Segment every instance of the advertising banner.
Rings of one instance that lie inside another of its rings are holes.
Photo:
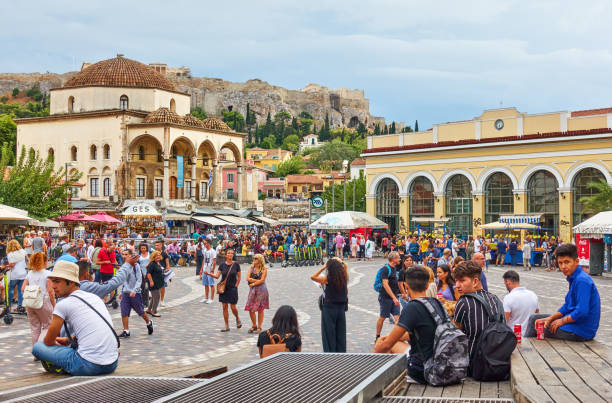
[[[589,238],[580,238],[580,234],[576,234],[576,244],[578,251],[579,264],[582,266],[589,266],[589,255],[590,257],[589,248]]]
[[[184,180],[183,169],[183,156],[178,156],[176,157],[177,163],[177,187],[182,189]]]

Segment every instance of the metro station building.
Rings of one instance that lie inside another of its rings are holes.
[[[523,113],[514,108],[485,110],[480,116],[470,120],[437,124],[428,131],[369,137],[367,148],[362,155],[366,162],[367,184],[367,212],[387,222],[392,232],[412,231],[416,229],[413,218],[449,219],[446,227],[448,232],[460,236],[484,234],[480,225],[498,220],[501,215],[530,215],[539,217],[542,233],[558,236],[566,242],[572,239],[572,228],[589,216],[583,214],[580,198],[594,192],[585,185],[593,180],[604,179],[612,186],[612,108],[532,114]]]

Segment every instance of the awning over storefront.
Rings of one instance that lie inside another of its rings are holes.
[[[29,222],[30,225],[37,227],[55,228],[59,228],[60,224],[58,222],[48,219],[44,221],[40,221],[34,219]]]
[[[445,218],[425,217],[413,217],[411,220],[416,223],[445,223],[451,220],[449,219],[451,218]]]
[[[191,220],[191,215],[175,213],[168,213],[164,215],[164,221],[187,221]]]
[[[604,211],[606,212],[601,212],[579,224],[573,227],[574,232],[581,235],[584,238],[601,238],[605,235],[612,234],[612,211]]]
[[[500,216],[499,221],[500,223],[513,224],[532,224],[539,225],[541,220],[541,214],[535,215],[512,215]]]
[[[232,216],[222,215],[218,215],[217,217],[232,224],[239,226],[249,226],[256,225],[261,226],[262,224],[242,217]]]
[[[308,218],[282,218],[278,221],[283,225],[293,225],[308,224]]]
[[[191,218],[193,221],[213,226],[231,226],[234,225],[228,222],[212,216],[195,216]]]
[[[280,222],[276,220],[272,219],[268,217],[262,216],[255,216],[251,218],[253,218],[269,225],[274,226],[280,225]]]

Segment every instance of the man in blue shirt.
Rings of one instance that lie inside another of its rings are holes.
[[[535,323],[543,322],[545,327],[545,337],[576,341],[586,341],[594,338],[599,326],[601,310],[601,303],[598,291],[591,277],[580,268],[578,261],[577,247],[573,244],[563,244],[554,251],[559,267],[569,282],[569,290],[565,298],[565,304],[555,313],[551,315],[534,315],[529,318],[529,325],[524,337],[536,337]]]
[[[72,246],[66,250],[65,253],[60,256],[56,261],[56,263],[59,261],[67,261],[75,264],[78,262],[77,255],[77,251],[78,253],[77,247],[73,246]]]
[[[500,238],[499,242],[497,243],[496,264],[499,265],[504,265],[505,255],[506,255],[507,245],[504,239]]]

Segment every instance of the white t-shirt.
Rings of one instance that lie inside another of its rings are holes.
[[[43,298],[49,298],[49,295],[47,291],[47,279],[49,271],[45,269],[37,271],[32,270],[27,273],[26,280],[28,280],[29,285],[35,285],[39,286],[42,292]]]
[[[25,261],[27,253],[25,249],[20,249],[12,252],[7,255],[7,259],[9,263],[15,263],[11,271],[10,276],[10,280],[24,280],[27,274],[26,265],[26,261]]]
[[[538,307],[538,298],[535,293],[523,287],[516,287],[507,295],[503,299],[504,312],[510,313],[510,317],[507,323],[510,328],[514,330],[514,324],[521,324],[522,333],[524,335],[527,328],[529,317],[535,314]]]
[[[53,314],[58,316],[65,320],[69,326],[71,332],[71,336],[76,336],[79,344],[77,351],[82,358],[97,365],[109,365],[116,361],[118,357],[118,353],[117,342],[115,336],[107,324],[89,307],[81,301],[76,298],[68,296],[59,301],[56,305]],[[75,295],[86,301],[98,312],[103,316],[108,323],[112,325],[111,317],[102,299],[95,295],[81,290],[77,290],[70,295]]]
[[[474,252],[477,253],[481,252],[481,244],[480,240],[476,239],[474,241]]]
[[[203,253],[204,259],[204,263],[203,265],[204,271],[210,272],[212,267],[213,261],[217,256],[217,254],[215,250],[211,248],[208,250],[204,249]]]

